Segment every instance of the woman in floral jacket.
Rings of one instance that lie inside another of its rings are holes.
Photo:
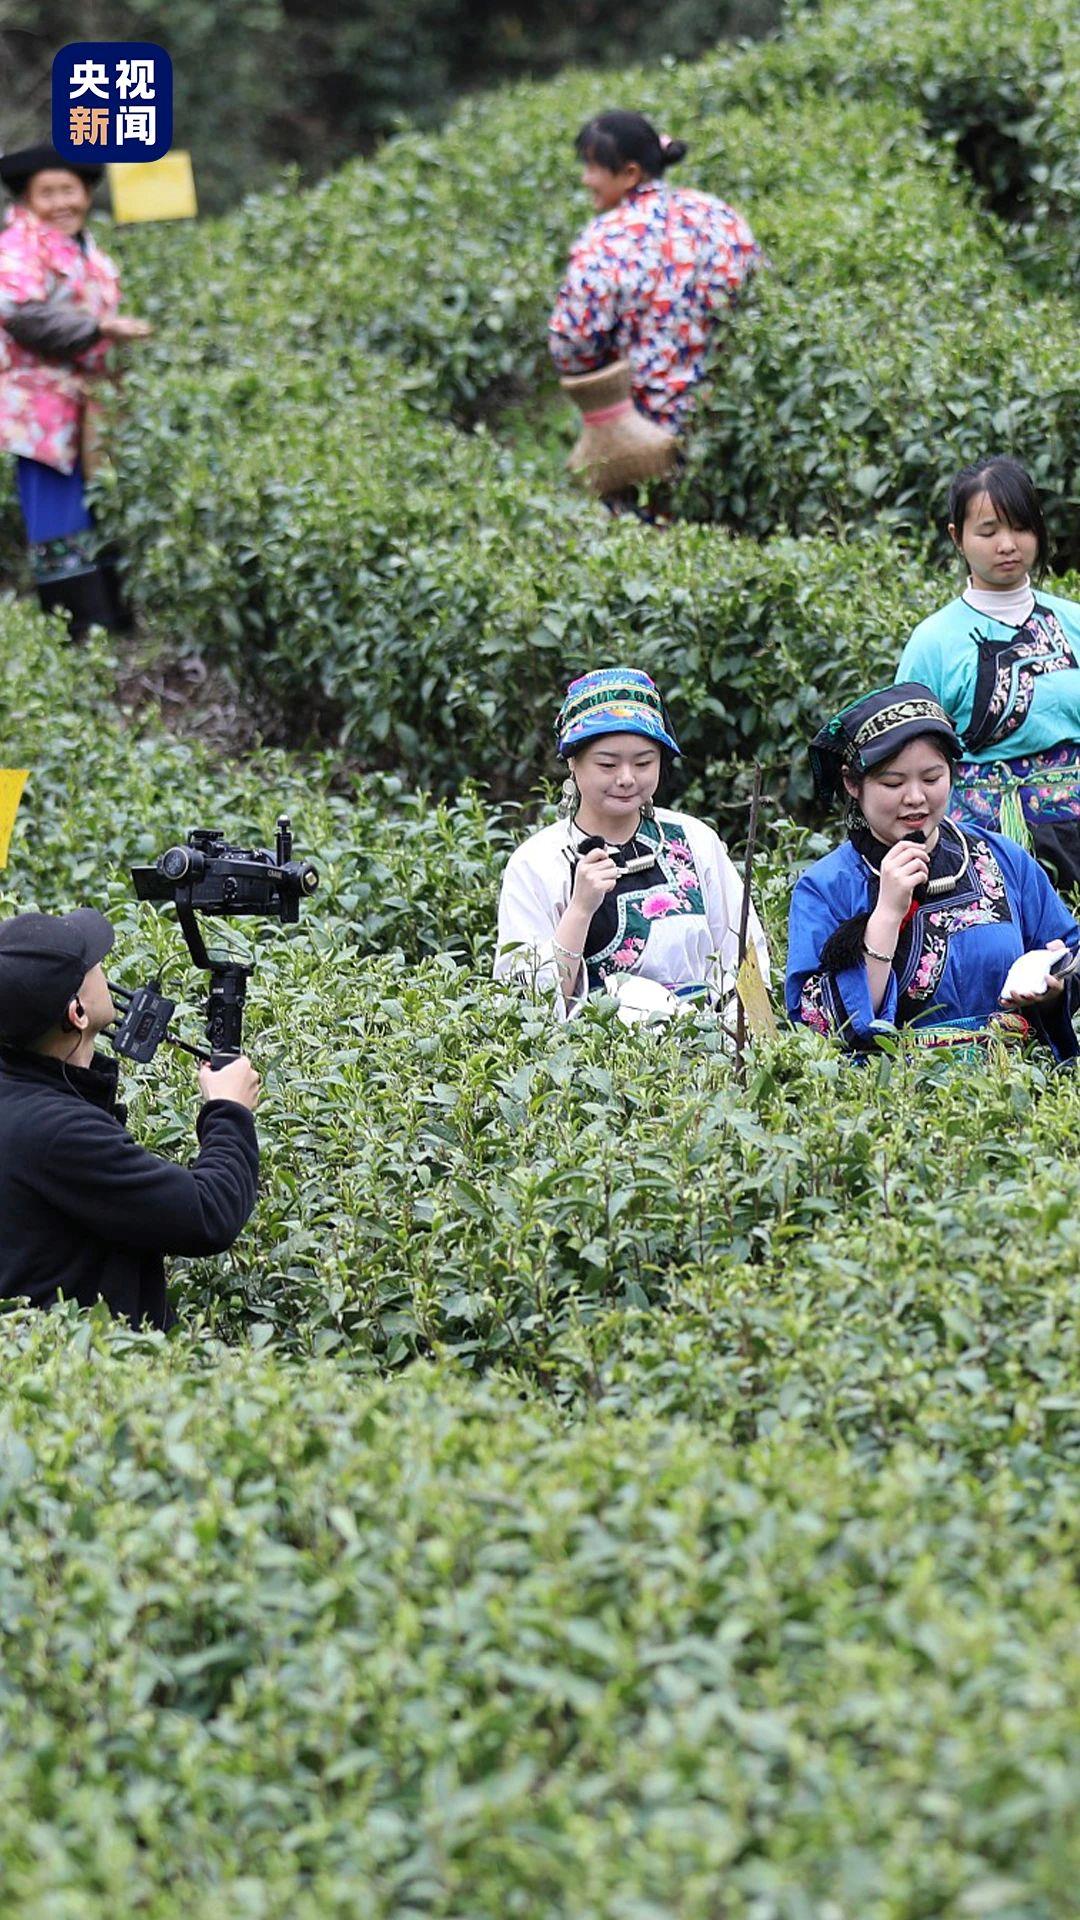
[[[703,192],[665,187],[662,175],[688,151],[684,143],[659,135],[642,114],[615,110],[592,119],[580,130],[575,145],[598,214],[575,242],[549,325],[550,353],[561,376],[580,375],[626,357],[631,362],[633,403],[653,421],[677,434],[682,430],[717,321],[733,304],[762,255],[749,226],[733,208]]]
[[[569,768],[561,821],[532,833],[513,853],[505,871],[499,901],[497,976],[515,978],[551,996],[555,1012],[563,1018],[594,992],[612,988],[621,975],[634,974],[681,996],[725,1001],[733,991],[743,894],[741,879],[714,829],[693,817],[653,805],[662,772],[679,750],[664,706],[653,680],[640,670],[618,667],[590,672],[571,684],[556,722],[558,753]],[[766,976],[769,961],[762,930],[751,905],[747,930]]]
[[[76,167],[47,145],[0,157],[0,181],[16,201],[0,238],[0,447],[15,455],[17,484],[39,595],[45,608],[69,608],[77,631],[91,622],[116,625],[121,611],[111,568],[95,559],[92,516],[85,498],[83,463],[94,383],[105,374],[109,343],[144,338],[152,329],[144,322],[119,315],[119,271],[85,231],[93,188],[101,176],[101,166]]]

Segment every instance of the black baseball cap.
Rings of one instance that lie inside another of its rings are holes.
[[[105,958],[114,945],[115,933],[109,920],[95,909],[81,908],[59,917],[36,912],[22,913],[0,923],[0,1043],[18,1046],[32,1043],[58,1024],[88,972]]]

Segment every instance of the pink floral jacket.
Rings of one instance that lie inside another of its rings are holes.
[[[96,342],[68,361],[48,359],[13,340],[4,323],[13,308],[28,303],[63,301],[98,319],[117,311],[119,304],[119,273],[114,263],[87,236],[84,250],[75,239],[44,223],[23,206],[15,206],[0,237],[0,449],[36,460],[65,474],[72,472],[79,458],[79,426],[87,391],[87,379],[104,373],[109,344]]]

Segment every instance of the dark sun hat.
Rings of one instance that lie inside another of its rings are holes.
[[[84,164],[63,158],[51,144],[45,143],[4,154],[0,158],[0,182],[12,194],[17,196],[24,192],[35,174],[45,171],[67,171],[83,179],[92,189],[104,175],[103,164]]]

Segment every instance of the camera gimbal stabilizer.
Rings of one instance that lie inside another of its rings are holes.
[[[219,1068],[242,1052],[242,1018],[251,963],[210,956],[196,915],[277,917],[284,925],[298,923],[301,900],[318,889],[318,873],[312,862],[292,860],[292,833],[289,819],[282,814],[277,821],[276,851],[230,847],[217,829],[192,829],[185,845],[172,846],[151,865],[131,868],[136,895],[141,900],[173,903],[194,965],[211,976],[206,1005],[206,1029],[210,1052],[179,1039],[168,1030],[176,1004],[161,992],[159,979],[134,991],[109,983],[114,996],[124,1003],[123,1014],[110,1038],[116,1051],[136,1061],[149,1062],[164,1039]]]

